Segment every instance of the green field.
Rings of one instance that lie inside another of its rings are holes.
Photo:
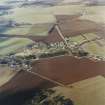
[[[53,27],[53,24],[34,24],[36,25],[29,26],[25,26],[21,27],[23,26],[19,27],[13,27],[9,28],[4,31],[1,32],[1,34],[12,35],[16,35],[20,36],[18,35],[23,36],[21,35],[28,36],[44,36],[48,35],[49,30]]]
[[[3,67],[0,66],[0,88],[2,86],[9,81],[15,76],[17,72],[12,70],[10,69],[13,69],[7,66]]]
[[[90,43],[84,45],[83,48],[84,50],[88,52],[92,55],[105,57],[105,47],[102,46],[102,47],[98,45],[98,44],[94,42],[90,42]]]
[[[83,17],[82,15],[81,19],[86,19],[96,22],[101,23],[105,23],[105,13],[104,9],[105,11],[105,6],[93,6],[89,7],[84,7],[82,14],[83,12]]]
[[[81,46],[85,51],[90,53],[90,55],[100,56],[105,57],[105,40],[103,39],[100,40],[92,41],[84,44]],[[81,36],[82,35],[70,38],[70,41],[74,42],[78,44],[80,44],[86,41],[86,40],[90,40],[100,37],[95,34],[91,33],[86,33],[88,34],[83,34],[85,37],[87,39],[83,39],[85,38]]]
[[[91,40],[97,38],[98,38],[100,37],[93,33],[87,33],[82,35],[85,37],[86,37],[87,40]]]
[[[79,35],[75,37],[71,37],[70,40],[70,41],[77,42],[75,43],[80,44],[88,40],[91,40],[99,37],[95,34],[93,33],[87,33],[85,34]],[[83,35],[83,36],[82,37],[82,35]]]
[[[15,53],[22,50],[23,48],[32,43],[33,43],[31,40],[23,38],[19,39],[21,38],[8,38],[2,41],[1,39],[0,44],[0,56],[4,56],[11,53]]]
[[[83,5],[67,5],[63,6],[57,6],[42,8],[44,7],[29,7],[25,8],[25,7],[12,9],[13,14],[9,14],[1,16],[1,18],[4,18],[6,20],[11,20],[19,24],[32,24],[30,25],[23,25],[19,26],[11,27],[6,28],[4,27],[3,31],[0,31],[1,34],[12,35],[34,35],[32,36],[39,35],[43,35],[41,36],[48,34],[49,29],[49,25],[47,25],[44,23],[55,24],[56,22],[55,14],[56,15],[61,14],[72,15],[80,13],[83,7]],[[37,28],[38,24],[42,24],[42,27],[38,27]],[[26,11],[28,12],[25,12]]]
[[[87,40],[83,39],[85,38],[80,35],[75,37],[70,38],[70,41],[77,42],[75,43],[80,44],[85,41]]]
[[[6,29],[2,32],[0,32],[1,34],[16,35],[34,35],[32,36],[38,35],[42,35],[42,36],[47,34],[48,32],[48,25],[45,25],[43,29],[43,27],[39,27],[39,30],[38,27],[35,27],[39,24],[43,24],[42,25],[46,23],[50,23],[48,24],[54,23],[52,24],[56,23],[56,20],[55,15],[71,15],[84,14],[79,18],[81,19],[85,19],[90,20],[95,22],[104,23],[105,23],[105,17],[104,19],[105,13],[103,10],[105,9],[105,6],[95,6],[87,7],[81,4],[82,5],[62,5],[50,7],[42,8],[44,7],[29,7],[25,8],[27,7],[17,8],[19,7],[12,9],[13,13],[14,14],[9,14],[1,16],[1,18],[8,19],[6,20],[11,20],[15,22],[21,24],[26,23],[33,24],[31,25],[23,25],[19,27],[10,27],[7,29]],[[28,12],[23,12],[26,11]]]

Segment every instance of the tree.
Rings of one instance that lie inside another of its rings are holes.
[[[33,96],[32,100],[30,100],[23,105],[73,105],[73,103],[70,99],[66,99],[65,97],[61,95],[55,95],[57,96],[52,95],[56,92],[54,90],[50,89],[44,89],[40,90],[36,92],[34,98]]]

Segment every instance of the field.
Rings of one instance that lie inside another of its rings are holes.
[[[10,68],[7,66],[3,67],[0,67],[0,87],[6,83],[15,76],[17,72],[12,71],[11,68]]]
[[[13,53],[24,53],[24,48],[28,45],[32,44],[34,42],[31,40],[38,41],[42,41],[48,44],[54,45],[53,43],[58,46],[61,43],[56,43],[58,42],[65,41],[65,48],[69,49],[68,45],[77,44],[79,45],[84,42],[88,40],[88,43],[83,44],[79,47],[91,55],[98,56],[105,58],[105,39],[99,39],[101,34],[97,35],[100,30],[105,22],[105,6],[87,6],[83,4],[66,4],[69,0],[65,0],[65,1],[58,5],[48,6],[19,6],[15,6],[11,9],[7,11],[8,13],[0,16],[0,58]],[[11,94],[12,93],[29,90],[36,88],[52,87],[53,86],[62,84],[66,87],[56,87],[52,89],[57,90],[57,94],[62,94],[69,98],[73,99],[76,105],[89,105],[100,105],[99,101],[100,102],[104,102],[102,95],[105,96],[105,87],[104,83],[105,81],[104,77],[100,76],[96,78],[91,78],[98,75],[105,75],[105,61],[95,61],[95,59],[90,59],[85,57],[81,58],[77,58],[69,55],[59,56],[46,58],[42,58],[33,62],[32,71],[36,74],[34,75],[26,71],[22,71],[18,73],[11,71],[9,67],[4,67],[0,66],[0,86],[5,85],[5,86],[0,88],[0,91],[7,91]],[[58,31],[55,29],[50,32],[49,31],[58,21],[58,29],[61,29],[61,36]],[[40,43],[41,49],[48,46],[44,46]],[[74,50],[77,48],[77,53],[82,53],[78,51],[78,47],[75,47]],[[90,77],[89,82],[83,79],[86,79]],[[65,38],[69,39],[67,44]],[[39,52],[37,48],[34,49],[39,53],[41,50]],[[95,103],[96,99],[100,100]],[[6,39],[2,37],[6,35]],[[65,2],[65,5],[61,4]],[[17,38],[17,36],[20,37],[22,38]],[[93,95],[92,98],[89,96]],[[72,42],[73,43],[69,43],[69,41]],[[22,66],[27,66],[26,64]],[[99,88],[101,90],[99,93]],[[32,56],[35,54],[34,52]],[[85,99],[87,96],[87,100]],[[97,39],[98,40],[92,40]],[[53,51],[50,52],[53,53]],[[79,55],[82,56],[82,54]],[[60,48],[55,48],[58,49]]]
[[[33,63],[33,67],[32,71],[44,76],[61,83],[66,85],[69,84],[79,81],[92,77],[96,76],[100,74],[100,75],[104,75],[105,73],[104,68],[104,64],[105,62],[96,62],[93,60],[82,58],[84,59],[80,59],[69,56],[59,56],[61,57],[49,58],[45,59],[41,60],[41,58],[37,63],[37,61]],[[39,69],[37,70],[37,72],[35,68]],[[34,64],[38,63],[37,64],[37,65]]]
[[[91,41],[82,45],[81,48],[83,48],[87,53],[88,51],[90,55],[101,56],[101,57],[105,57],[105,40],[103,39],[99,39],[101,40]],[[73,41],[75,43],[80,44],[86,41],[87,40],[92,40],[96,38],[99,38],[99,36],[96,36],[98,35],[91,33],[87,33],[89,34],[82,34],[86,37],[85,38],[82,36],[81,35],[79,36],[74,37],[70,38],[70,41]]]
[[[105,58],[105,46],[101,46],[96,42],[90,42],[90,43],[83,45],[83,49],[91,54],[96,56],[100,56]],[[104,43],[105,43],[105,42],[104,41]]]
[[[11,53],[15,53],[19,51],[25,47],[29,44],[33,43],[31,40],[23,38],[19,39],[21,38],[6,38],[8,39],[4,39],[0,41],[0,56],[3,56]]]
[[[87,79],[73,84],[63,87],[61,87],[59,86],[52,89],[56,90],[56,94],[64,95],[67,99],[68,98],[72,99],[72,100],[74,103],[74,105],[101,105],[99,104],[104,105],[105,101],[104,96],[105,98],[105,83],[104,85],[105,81],[105,78],[101,76],[97,76],[97,77]]]
[[[104,16],[105,12],[101,10],[104,10],[105,8],[105,6],[93,6],[89,7],[82,4],[81,5],[77,4],[79,5],[62,5],[50,7],[20,7],[22,8],[18,7],[11,10],[12,14],[9,14],[1,16],[0,17],[5,19],[7,20],[11,20],[16,23],[21,24],[21,26],[17,27],[10,27],[6,28],[4,27],[5,29],[2,33],[2,31],[0,32],[1,34],[14,35],[26,35],[26,36],[31,34],[32,35],[34,36],[38,34],[43,36],[43,35],[47,34],[48,29],[47,28],[48,26],[45,25],[46,29],[44,31],[43,29],[41,30],[40,28],[40,30],[36,28],[36,26],[37,24],[50,23],[48,24],[53,23],[53,24],[57,22],[56,21],[55,15],[75,15],[79,14],[83,15],[79,18],[84,20],[85,19],[90,20],[95,22],[104,23],[105,19]],[[32,24],[30,25],[22,25],[23,24]],[[23,12],[26,11],[28,12]],[[34,12],[33,10],[34,8]],[[47,29],[47,32],[46,30]],[[38,30],[40,31],[37,31]]]
[[[53,24],[46,24],[40,23],[42,24],[36,24],[31,26],[27,26],[26,24],[26,26],[14,27],[7,28],[6,31],[1,30],[3,31],[1,32],[2,36],[3,34],[7,36],[19,36],[17,37],[21,36],[19,37],[24,36],[24,37],[33,36],[47,36],[48,35],[48,31],[52,28]]]
[[[0,0],[0,3],[2,3],[8,0]]]
[[[15,23],[21,24],[20,26],[10,27],[4,27],[3,31],[0,32],[1,34],[12,35],[30,35],[30,34],[34,36],[39,34],[40,36],[42,33],[42,36],[47,34],[48,30],[48,26],[46,25],[43,27],[46,29],[42,29],[42,26],[39,30],[36,26],[38,25],[36,24],[42,24],[42,25],[46,23],[52,24],[51,23],[55,24],[56,22],[56,20],[55,15],[62,14],[68,14],[66,15],[73,14],[79,14],[81,10],[81,8],[84,6],[80,5],[65,5],[67,6],[62,6],[46,7],[47,8],[39,7],[30,7],[24,8],[26,7],[18,8],[18,7],[11,10],[14,13],[10,14],[9,14],[1,16],[1,18],[7,20],[11,20]],[[24,24],[31,24],[29,25],[22,25]],[[26,12],[23,11],[28,11]],[[34,12],[33,10],[34,8]]]
[[[83,38],[85,37],[82,37],[80,34],[79,36],[73,37],[70,38],[70,41],[75,43],[80,44],[85,41],[87,41]]]
[[[95,22],[102,23],[102,24],[105,23],[105,17],[104,19],[105,15],[105,11],[102,10],[105,10],[105,6],[92,6],[90,7],[84,7],[82,14],[83,12],[83,17],[82,15],[81,19],[87,19]]]

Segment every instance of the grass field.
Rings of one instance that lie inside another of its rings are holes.
[[[87,34],[83,34],[86,38],[87,40],[91,40],[97,38],[99,38],[99,36],[93,33],[85,33]]]
[[[80,35],[75,37],[70,38],[70,40],[77,43],[77,44],[81,44],[83,42],[87,40],[83,39],[85,38]]]
[[[96,77],[90,78],[79,82],[73,83],[75,84],[68,85],[68,87],[64,86],[66,87],[60,87],[60,86],[53,88],[56,92],[56,96],[58,94],[63,95],[67,98],[73,99],[72,100],[74,103],[74,105],[104,105],[105,101],[105,83],[104,85],[105,81],[105,78],[102,76],[98,76]]]
[[[83,36],[82,35],[79,35],[75,37],[72,37],[70,38],[71,41],[76,42],[77,44],[81,44],[83,42],[87,40],[91,40],[96,38],[99,37],[96,34],[93,33],[86,33],[86,34],[83,34]],[[85,36],[83,37],[83,36]],[[84,38],[84,37],[86,37]]]
[[[47,23],[51,22],[51,23],[55,21],[55,19],[52,13],[50,8],[47,8],[49,9],[38,7],[40,8],[34,7],[26,7],[28,8],[23,7],[21,8],[15,8],[12,10],[13,12],[14,13],[3,16],[4,18],[11,19],[19,23],[23,22],[26,23],[30,23],[34,24],[41,23],[46,23],[47,21]],[[26,11],[28,12],[23,12]]]
[[[23,38],[19,39],[21,38],[10,38],[6,39],[4,41],[0,41],[0,56],[2,56],[6,55],[10,53],[15,53],[19,50],[23,49],[25,47],[29,44],[33,43],[31,40]]]
[[[0,67],[0,87],[6,83],[10,80],[15,76],[17,72],[16,71],[12,71],[11,68],[10,68],[6,66],[4,67]]]
[[[12,10],[13,12],[13,14],[9,14],[2,17],[4,17],[9,19],[13,19],[15,21],[20,22],[39,23],[48,22],[46,23],[51,22],[55,22],[55,20],[54,15],[59,14],[66,14],[71,15],[69,14],[73,15],[76,14],[81,13],[83,9],[83,5],[64,5],[66,6],[62,6],[46,7],[47,8],[39,7],[29,7],[25,8],[25,7],[20,8],[16,8]],[[23,12],[26,11],[28,12]]]
[[[103,39],[95,41],[88,42],[90,43],[86,43],[80,47],[84,48],[83,49],[91,54],[96,56],[100,56],[105,57],[105,40]],[[85,38],[80,35],[81,36],[78,36],[70,38],[70,40],[77,43],[77,44],[81,44],[83,42],[87,40],[91,40],[100,37],[95,34],[91,33],[86,33],[88,34],[82,34],[86,37]]]
[[[83,48],[83,49],[91,54],[96,56],[100,56],[105,57],[105,47],[101,46],[100,46],[95,42],[91,42],[89,43],[84,45]]]
[[[56,19],[55,16],[51,15],[53,14],[48,14],[40,13],[41,10],[44,11],[41,9],[42,10],[34,8],[16,8],[15,10],[14,8],[14,13],[11,15],[6,15],[1,18],[4,18],[8,20],[12,20],[19,24],[25,24],[23,23],[29,24],[31,25],[22,25],[19,27],[7,27],[9,28],[4,27],[4,31],[2,31],[0,32],[1,34],[14,35],[33,35],[31,36],[38,35],[43,35],[41,36],[48,34],[49,29],[51,26],[49,24],[56,23]],[[28,11],[26,12],[23,11]],[[34,9],[34,11],[32,10]],[[46,22],[47,24],[45,24]]]
[[[60,14],[67,15],[73,15],[82,14],[84,15],[79,18],[81,19],[85,19],[90,20],[101,23],[104,23],[105,21],[104,15],[105,13],[104,11],[101,11],[105,9],[105,6],[95,6],[87,7],[81,4],[79,5],[66,5],[62,6],[64,5],[49,7],[44,8],[42,7],[30,7],[14,8],[12,11],[14,12],[11,14],[9,14],[2,16],[1,17],[6,19],[15,21],[17,23],[28,23],[33,25],[20,27],[9,28],[3,32],[0,33],[11,35],[23,35],[32,34],[37,35],[35,34],[39,33],[39,35],[45,35],[47,31],[42,29],[42,28],[39,29],[35,27],[32,26],[35,24],[52,23],[56,23],[56,20],[55,15],[62,15]],[[26,11],[28,12],[23,12]],[[47,27],[46,25],[45,28]]]
[[[92,21],[101,23],[105,23],[105,17],[104,19],[105,15],[105,11],[103,10],[105,10],[105,6],[93,6],[89,7],[84,7],[82,14],[83,12],[83,17],[82,15],[81,19],[87,19]]]
[[[3,3],[8,0],[0,0],[0,3]]]
[[[13,19],[17,21],[18,22],[25,22],[36,23],[40,22],[41,23],[45,21],[46,22],[51,22],[55,21],[55,19],[53,15],[60,14],[66,14],[70,15],[71,13],[71,15],[79,13],[81,13],[84,7],[83,5],[63,5],[65,6],[61,5],[63,6],[57,6],[42,8],[44,7],[29,7],[25,8],[27,7],[18,8],[18,7],[13,9],[12,12],[13,10],[13,14],[9,14],[2,17]],[[28,12],[23,12],[26,11]]]
[[[17,35],[20,36],[18,35],[23,36],[21,35],[30,36],[44,36],[48,35],[48,31],[50,30],[53,25],[54,24],[37,24],[35,25],[29,26],[17,27],[13,27],[9,28],[4,31],[1,32],[1,34],[10,35]]]
[[[79,5],[70,5],[58,6],[52,7],[52,13],[56,15],[57,14],[58,15],[59,14],[72,15],[78,14],[81,13],[84,7],[85,6],[81,4]]]

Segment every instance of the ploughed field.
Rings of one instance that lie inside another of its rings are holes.
[[[37,61],[33,63],[33,67],[32,71],[36,72],[37,73],[45,76],[52,79],[53,80],[57,81],[64,84],[69,84],[79,81],[86,79],[90,77],[93,77],[99,75],[104,75],[105,73],[105,64],[104,66],[105,62],[103,61],[99,61],[91,60],[87,58],[83,58],[81,59],[75,58],[71,56],[61,56],[63,57],[58,57],[45,59]]]
[[[85,20],[80,19],[81,16],[77,14],[78,15],[56,15],[56,21],[58,25],[59,26],[62,33],[64,37],[69,37],[67,38],[72,37],[73,37],[81,35],[87,33],[92,33],[101,32],[103,30],[102,25],[101,25],[98,23],[88,20],[84,19]],[[53,42],[51,43],[60,42],[61,40],[61,39],[56,29],[54,29],[47,35],[49,36],[37,36],[29,37],[32,39],[36,41],[41,41],[49,43]]]
[[[6,84],[6,79],[4,82],[5,84],[1,86],[0,89],[0,93],[3,94],[2,97],[13,94],[16,94],[17,92],[21,92],[35,89],[40,88],[49,88],[54,87],[59,84],[58,83],[63,85],[64,86],[86,79],[100,75],[105,75],[105,62],[103,61],[95,61],[85,58],[83,59],[75,58],[71,56],[63,56],[59,57],[45,59],[34,61],[32,67],[32,72],[22,71],[16,73],[11,72],[13,71],[5,74],[8,75],[11,73],[13,73],[13,77],[12,76],[12,75],[8,76],[8,81]],[[4,70],[3,74],[5,72]],[[12,79],[10,79],[11,77],[12,77]]]

